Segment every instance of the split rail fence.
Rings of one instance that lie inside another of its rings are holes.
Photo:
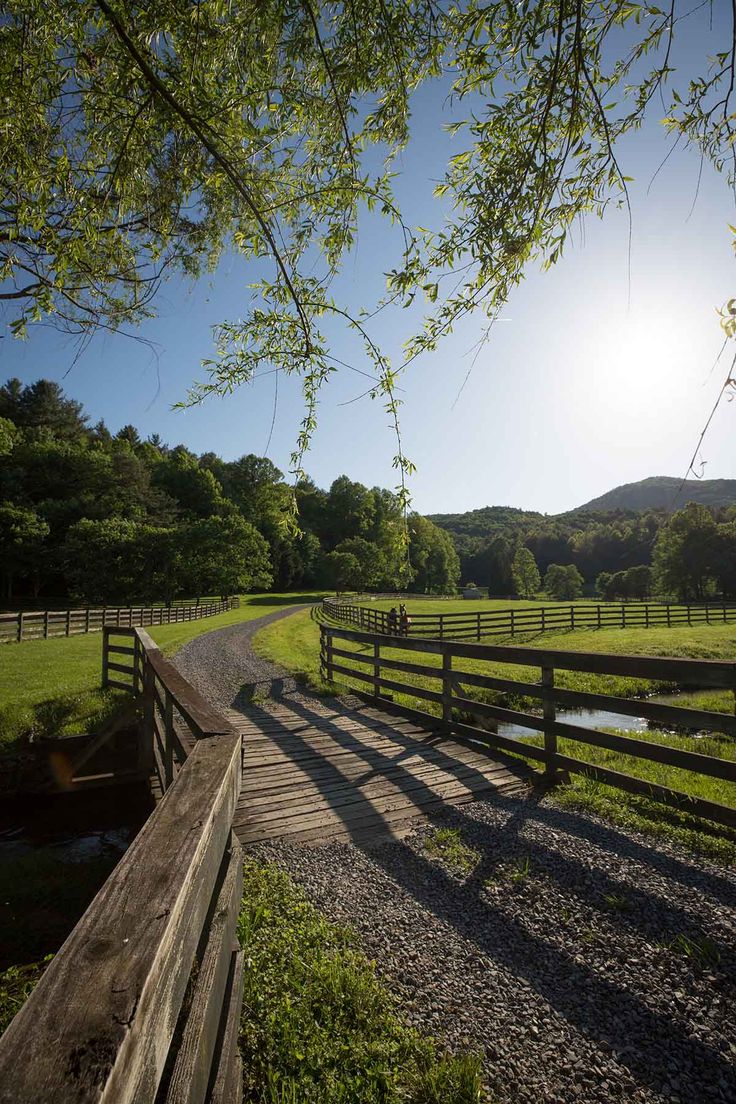
[[[701,604],[643,603],[555,605],[540,607],[421,613],[412,608],[407,635],[443,639],[481,639],[488,636],[582,629],[623,628],[688,625],[736,622],[736,603],[721,602]],[[388,635],[392,632],[387,611],[364,605],[357,605],[334,598],[325,598],[322,603],[324,616],[360,629]]]
[[[736,783],[736,762],[622,735],[613,734],[557,719],[557,707],[572,709],[602,709],[615,714],[642,717],[669,727],[694,728],[736,737],[736,716],[643,700],[565,689],[554,684],[556,670],[631,677],[692,687],[736,689],[736,663],[702,660],[581,653],[439,640],[397,638],[321,624],[321,667],[324,678],[356,684],[368,697],[385,702],[386,696],[397,694],[432,703],[453,735],[537,761],[550,773],[560,771],[578,773],[634,794],[641,794],[667,805],[736,828],[736,809],[558,752],[558,737]],[[485,661],[540,669],[539,682],[467,671],[456,665],[459,660]],[[465,721],[466,716],[511,723],[544,736],[543,747],[494,732]],[[542,715],[476,700],[476,691],[495,691],[538,700]],[[401,704],[398,711],[426,721],[427,711]]]
[[[147,627],[191,621],[213,616],[239,606],[239,598],[235,597],[213,602],[158,606],[141,606],[85,608],[7,613],[0,613],[0,642],[21,642],[33,639],[75,635],[101,631],[106,626]]]
[[[242,1100],[242,1070],[238,1044],[244,961],[235,936],[242,895],[242,851],[230,827],[241,786],[241,738],[223,717],[210,707],[165,658],[143,629],[108,627],[104,631],[104,668],[137,695],[141,711],[139,766],[156,770],[164,796],[0,1040],[0,1103],[36,1104],[40,1101],[134,1104],[234,1104]]]

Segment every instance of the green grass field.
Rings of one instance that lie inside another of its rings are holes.
[[[672,656],[732,660],[736,657],[736,624],[648,629],[616,629],[537,634],[532,640],[515,637],[494,639],[493,643],[532,644],[550,649],[639,655]],[[674,813],[654,803],[581,778],[574,778],[570,785],[558,788],[549,799],[592,811],[645,831],[657,832],[721,861],[736,861],[736,832],[709,826],[685,814]],[[253,645],[259,654],[292,670],[313,689],[321,693],[348,688],[344,685],[330,686],[322,681],[319,671],[319,625],[308,611],[266,628],[257,634]],[[575,741],[561,740],[560,752],[720,803],[736,806],[736,784],[705,778],[680,769],[649,762]],[[556,684],[571,689],[630,696],[677,689],[671,684],[653,684],[647,680],[556,671]],[[639,737],[736,761],[736,743],[724,736],[693,740],[690,736],[651,731]],[[492,661],[462,660],[463,670],[528,681],[539,680],[538,667],[513,666]],[[735,697],[731,691],[714,691],[705,698],[683,695],[683,705],[732,713]],[[478,697],[514,708],[538,707],[538,701],[508,694],[481,692]],[[410,695],[394,695],[396,702],[431,712],[436,705]],[[402,673],[395,678],[415,685],[438,689],[435,680]],[[440,657],[423,654],[421,663],[440,668]],[[416,654],[392,649],[392,658],[416,660]],[[340,642],[346,650],[363,651],[363,646]]]
[[[544,647],[553,650],[730,660],[736,659],[736,624],[693,626],[564,631],[500,637],[494,637],[488,644]],[[254,646],[259,655],[283,665],[305,680],[312,688],[325,690],[319,672],[319,624],[309,611],[302,611],[289,619],[264,628],[255,637]],[[555,675],[557,684],[565,688],[594,692],[640,696],[659,690],[665,692],[677,688],[668,683],[654,684],[649,680],[561,671]],[[539,668],[505,664],[496,661],[462,660],[463,668],[469,671],[525,681],[539,680]],[[733,694],[715,692],[708,708],[733,709]],[[414,653],[391,649],[392,658],[417,661]],[[420,661],[427,666],[441,667],[441,658],[426,654]],[[401,680],[428,687],[430,682],[417,676],[402,675]],[[364,653],[369,646],[342,642],[340,647]],[[429,704],[406,698],[406,703],[428,708]]]
[[[100,689],[102,646],[102,634],[98,632],[76,636],[0,645],[0,747],[11,748],[20,741],[45,735],[75,734],[93,730],[110,715],[123,695]],[[210,618],[151,628],[149,632],[167,655],[173,654],[188,641],[213,630],[256,618],[299,603],[317,600],[321,593],[293,594],[268,594],[242,595],[240,607]]]

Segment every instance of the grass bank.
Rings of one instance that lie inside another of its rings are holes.
[[[327,922],[284,873],[275,867],[247,859],[245,867],[245,882],[239,936],[247,957],[240,1043],[244,1067],[244,1099],[271,1104],[462,1104],[474,1104],[481,1099],[480,1058],[472,1054],[445,1055],[436,1043],[401,1022],[398,1004],[359,949],[351,931]]]
[[[99,632],[65,638],[54,638],[0,646],[0,750],[11,748],[28,739],[36,739],[44,735],[66,735],[95,730],[114,711],[122,695],[100,689],[102,636]],[[207,632],[260,617],[296,604],[317,600],[321,594],[269,594],[242,595],[239,608],[203,620],[153,627],[150,632],[165,654],[172,655],[187,642]]]
[[[736,861],[736,833],[668,809],[654,802],[581,778],[574,778],[569,784],[556,790],[546,799],[593,812],[628,827],[659,835],[722,862]],[[493,641],[563,650],[733,660],[736,655],[736,626],[723,624],[669,628],[592,630],[539,635],[532,639]],[[560,740],[560,752],[719,803],[736,806],[736,784],[702,777],[689,772],[569,740]],[[319,676],[319,627],[312,618],[299,613],[287,622],[265,627],[253,641],[257,653],[296,672],[313,689],[324,692],[327,688]],[[655,685],[646,680],[572,672],[558,672],[556,684],[571,689],[631,696],[676,689],[668,684]],[[726,737],[701,738],[653,730],[639,734],[639,738],[736,761],[736,742]],[[464,670],[533,682],[539,680],[539,669],[487,661],[462,660]],[[714,691],[705,697],[682,694],[683,705],[731,713],[735,699],[732,691]],[[538,707],[538,700],[488,693],[483,697],[514,707]],[[410,695],[395,695],[396,702],[429,711],[434,706]],[[432,680],[401,674],[400,678],[419,686],[433,686]],[[422,655],[422,664],[440,667],[438,656]],[[412,660],[412,653],[395,651],[392,657]],[[343,642],[347,650],[362,650],[362,646],[354,648]]]

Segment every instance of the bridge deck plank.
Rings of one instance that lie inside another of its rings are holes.
[[[431,814],[445,804],[460,804],[499,792],[517,791],[528,785],[531,771],[520,761],[463,744],[439,733],[439,723],[425,727],[414,720],[390,715],[374,707],[343,707],[321,702],[281,702],[255,706],[245,714],[227,710],[228,719],[244,738],[242,789],[232,827],[243,845],[279,838],[314,843],[338,839],[366,840],[402,836],[415,821]]]

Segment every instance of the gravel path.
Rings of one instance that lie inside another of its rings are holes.
[[[252,638],[264,626],[311,607],[312,603],[291,606],[255,619],[203,634],[182,647],[173,659],[173,663],[184,677],[213,705],[221,707],[244,708],[256,693],[273,696],[290,695],[301,695],[295,680],[286,670],[257,656],[252,649]]]
[[[736,1104],[736,874],[588,816],[554,808],[531,795],[445,808],[404,840],[361,845],[337,843],[313,848],[282,842],[260,846],[256,854],[285,868],[329,918],[355,927],[366,952],[399,997],[407,1018],[451,1047],[481,1051],[491,1100],[499,1104],[607,1104],[612,1101],[639,1104]],[[246,709],[252,694],[303,695],[287,672],[255,656],[249,642],[262,626],[306,607],[299,606],[201,636],[183,648],[173,662],[212,703]],[[427,849],[438,828],[452,828],[471,850],[466,874]]]
[[[587,816],[555,809],[532,798],[503,798],[445,810],[407,839],[366,846],[335,844],[311,849],[283,843],[261,846],[256,853],[286,869],[327,916],[357,929],[366,952],[398,995],[411,1021],[455,1047],[483,1052],[490,1099],[500,1104],[557,1104],[607,1102],[718,1104],[736,1102],[736,913],[736,875]],[[424,849],[438,826],[455,828],[475,853],[470,874],[459,874]]]

